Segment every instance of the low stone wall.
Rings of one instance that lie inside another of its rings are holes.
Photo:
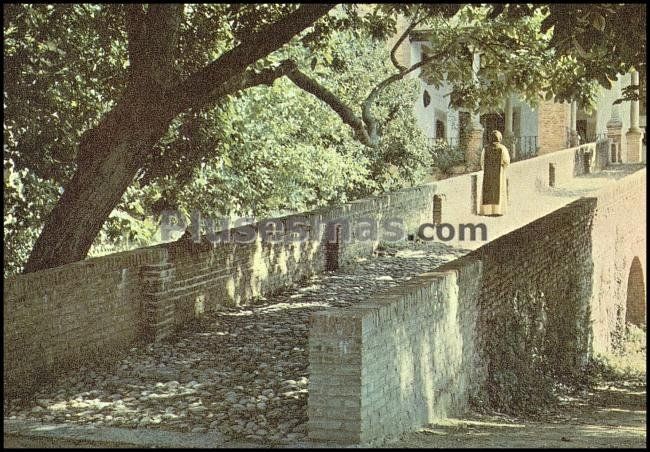
[[[488,357],[484,350],[490,334],[490,319],[513,299],[531,291],[544,293],[551,317],[550,328],[566,350],[563,359],[573,350],[582,357],[584,348],[584,334],[577,335],[571,322],[584,324],[589,286],[584,279],[590,277],[589,230],[593,204],[581,200],[487,244],[462,258],[442,266],[432,273],[425,274],[355,307],[314,313],[309,341],[310,373],[309,402],[309,436],[313,439],[367,443],[417,428],[449,415],[463,413],[470,395],[479,391],[487,375]]]
[[[543,155],[511,164],[507,170],[509,193],[509,204],[514,205],[524,205],[542,192],[551,190],[551,181],[554,187],[561,187],[577,176],[585,174],[585,160],[591,160],[590,171],[595,172],[602,170],[608,163],[607,151],[609,140],[604,140],[597,143],[589,143],[576,147]],[[447,222],[450,218],[462,218],[466,222],[470,215],[476,212],[481,202],[481,190],[484,172],[480,171],[431,183],[434,188],[435,194],[442,197],[442,222]],[[453,212],[450,211],[448,206],[453,206]]]
[[[10,393],[27,392],[61,372],[78,367],[90,361],[109,360],[109,352],[121,353],[137,340],[162,340],[189,321],[218,306],[244,304],[325,268],[326,250],[325,225],[329,222],[355,222],[362,218],[371,218],[379,222],[392,218],[403,219],[407,230],[413,232],[420,223],[431,220],[433,187],[426,185],[299,215],[309,224],[309,240],[302,242],[293,241],[290,234],[282,232],[276,235],[276,243],[262,241],[259,235],[253,243],[195,243],[185,240],[86,260],[39,272],[7,278],[4,285],[4,389]],[[342,265],[354,262],[358,257],[371,254],[381,237],[365,241],[353,227],[348,242],[342,240],[333,260]],[[259,230],[261,223],[230,230],[230,237]],[[289,216],[272,220],[286,227]]]
[[[569,374],[579,371],[593,353],[607,347],[620,328],[625,286],[632,259],[636,256],[645,263],[645,169],[602,189],[588,198],[582,198],[505,235],[460,258],[351,308],[332,310],[313,314],[310,336],[309,436],[313,439],[367,443],[423,426],[445,416],[463,411],[470,395],[479,395],[487,376],[501,373],[506,376],[516,361],[525,359],[512,350],[507,331],[495,330],[501,319],[513,315],[539,329],[540,338],[533,338],[557,374]]]
[[[91,259],[39,272],[8,278],[4,281],[3,298],[4,354],[4,392],[20,393],[48,380],[64,369],[79,367],[90,360],[107,359],[111,351],[125,349],[145,331],[140,275],[140,267],[165,260],[166,250],[144,249]]]
[[[642,266],[643,276],[643,286],[647,294],[647,254],[646,194],[647,170],[643,168],[622,180],[600,191],[594,216],[591,234],[593,269],[593,287],[590,305],[593,330],[593,354],[607,354],[612,352],[612,348],[624,325],[627,310],[628,284],[633,261],[636,257]],[[639,300],[646,311],[647,299]]]
[[[467,260],[452,271],[420,275],[403,285],[374,298],[371,302],[358,304],[351,308],[326,311],[314,314],[309,340],[310,373],[308,413],[310,438],[317,440],[333,440],[356,443],[371,442],[462,411],[469,395],[481,382],[481,368],[475,346],[477,312],[473,305],[480,279],[481,262]]]
[[[330,223],[348,224],[352,226],[347,231],[342,227],[338,252],[334,259],[340,266],[354,263],[359,257],[371,255],[382,236],[368,240],[360,236],[361,229],[354,227],[363,219],[370,219],[380,225],[393,218],[403,221],[404,235],[415,232],[421,223],[432,221],[433,188],[430,184],[398,191],[381,196],[359,200],[340,206],[267,220],[228,231],[231,238],[256,235],[257,239],[251,243],[220,243],[213,247],[210,243],[195,244],[188,240],[162,245],[169,253],[169,263],[175,268],[175,277],[165,293],[158,294],[162,297],[173,302],[177,313],[176,324],[181,325],[194,316],[222,305],[235,305],[244,304],[258,297],[271,293],[307,276],[324,270],[328,259],[326,245],[328,239],[326,225]],[[297,241],[288,232],[287,224],[302,222],[308,225],[305,230],[310,235],[307,241]],[[266,222],[273,222],[279,226],[273,242],[261,240]]]

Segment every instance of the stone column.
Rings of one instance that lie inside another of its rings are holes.
[[[483,133],[484,129],[480,122],[480,113],[473,113],[471,119],[469,129],[467,133],[467,144],[465,150],[465,160],[467,165],[471,170],[475,170],[479,169],[479,160],[483,145]],[[473,69],[473,80],[476,84],[478,79],[477,73],[480,67],[480,54],[476,51],[473,55],[473,61],[472,65]]]
[[[607,132],[607,136],[610,140],[609,161],[612,163],[621,163],[621,143],[622,123],[619,116],[618,105],[612,105],[612,112],[610,120],[606,124]]]
[[[630,102],[630,127],[626,133],[627,149],[627,163],[637,163],[642,161],[642,141],[643,133],[639,126],[639,100],[634,100]],[[639,73],[635,70],[631,72],[631,85],[639,85]]]
[[[577,130],[577,102],[572,100],[570,110],[570,147],[574,147],[579,145],[578,135]]]
[[[142,328],[145,339],[157,342],[168,337],[173,333],[175,312],[174,302],[170,299],[169,292],[174,276],[175,269],[173,265],[168,263],[162,263],[148,265],[141,267],[140,272],[141,293],[143,302],[143,309]]]
[[[513,126],[513,112],[512,97],[508,95],[505,102],[505,115],[504,140],[504,144],[508,149],[510,153],[511,159],[515,159],[516,154],[515,154]]]

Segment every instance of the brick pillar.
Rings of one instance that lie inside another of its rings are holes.
[[[608,121],[606,125],[607,131],[607,136],[611,141],[610,162],[615,163],[621,163],[621,141],[622,123],[618,116],[617,108],[618,107],[614,106],[612,112],[612,118]]]
[[[478,120],[475,124],[474,121],[470,126],[470,130],[468,130],[466,135],[465,162],[469,169],[475,171],[480,169],[480,154],[482,150],[484,129]]]
[[[442,223],[442,197],[439,195],[434,195],[433,198],[433,202],[432,223],[434,224],[438,224]]]
[[[555,182],[556,178],[555,174],[555,164],[553,163],[549,163],[549,187],[555,187]]]
[[[325,271],[334,271],[339,269],[341,250],[341,243],[342,225],[335,223],[328,223],[326,230],[324,248],[325,246]]]
[[[537,109],[538,113],[538,141],[539,149],[538,154],[541,155],[563,149],[567,147],[566,136],[566,126],[568,119],[569,109],[569,105],[565,103],[555,103],[552,101],[541,101]]]
[[[569,147],[575,147],[579,145],[579,140],[577,130],[577,101],[572,101],[570,105],[570,128]]]
[[[627,147],[626,154],[626,162],[631,163],[637,163],[642,161],[642,139],[643,133],[639,126],[639,100],[634,100],[630,102],[630,127],[626,134]],[[639,85],[639,73],[636,71],[631,71],[631,85]]]
[[[140,280],[143,303],[143,317],[142,321],[143,333],[146,339],[152,341],[157,342],[173,334],[174,324],[175,308],[173,300],[170,299],[170,291],[174,276],[175,269],[173,265],[168,263],[147,265],[140,268]]]
[[[630,128],[626,134],[627,146],[627,163],[638,163],[642,161],[642,143],[643,133],[640,129],[634,130]]]
[[[309,394],[307,407],[308,419],[308,437],[313,440],[335,440],[345,443],[357,443],[362,441],[363,422],[361,401],[362,397],[362,313],[353,311],[332,310],[313,313],[311,319],[311,326],[308,339],[310,376],[309,381]],[[381,394],[379,385],[376,392]]]

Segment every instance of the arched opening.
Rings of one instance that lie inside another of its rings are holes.
[[[646,311],[645,288],[643,271],[639,257],[634,257],[631,266],[628,278],[626,306],[626,321],[638,326],[646,324]]]
[[[423,95],[423,104],[426,109],[430,103],[431,99],[430,95],[427,90],[424,90]]]
[[[436,138],[443,139],[445,139],[445,127],[444,122],[438,119],[435,123],[436,134]]]

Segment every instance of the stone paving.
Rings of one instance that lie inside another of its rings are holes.
[[[77,373],[61,377],[55,384],[37,393],[30,400],[4,399],[4,419],[35,420],[52,423],[67,423],[117,427],[142,428],[197,433],[218,432],[228,438],[268,444],[288,444],[306,439],[308,366],[307,345],[310,314],[328,307],[341,307],[366,300],[373,294],[427,271],[468,252],[436,242],[426,243],[406,242],[352,266],[314,276],[252,306],[229,308],[209,313],[169,342],[136,346],[110,369],[82,368]]]

